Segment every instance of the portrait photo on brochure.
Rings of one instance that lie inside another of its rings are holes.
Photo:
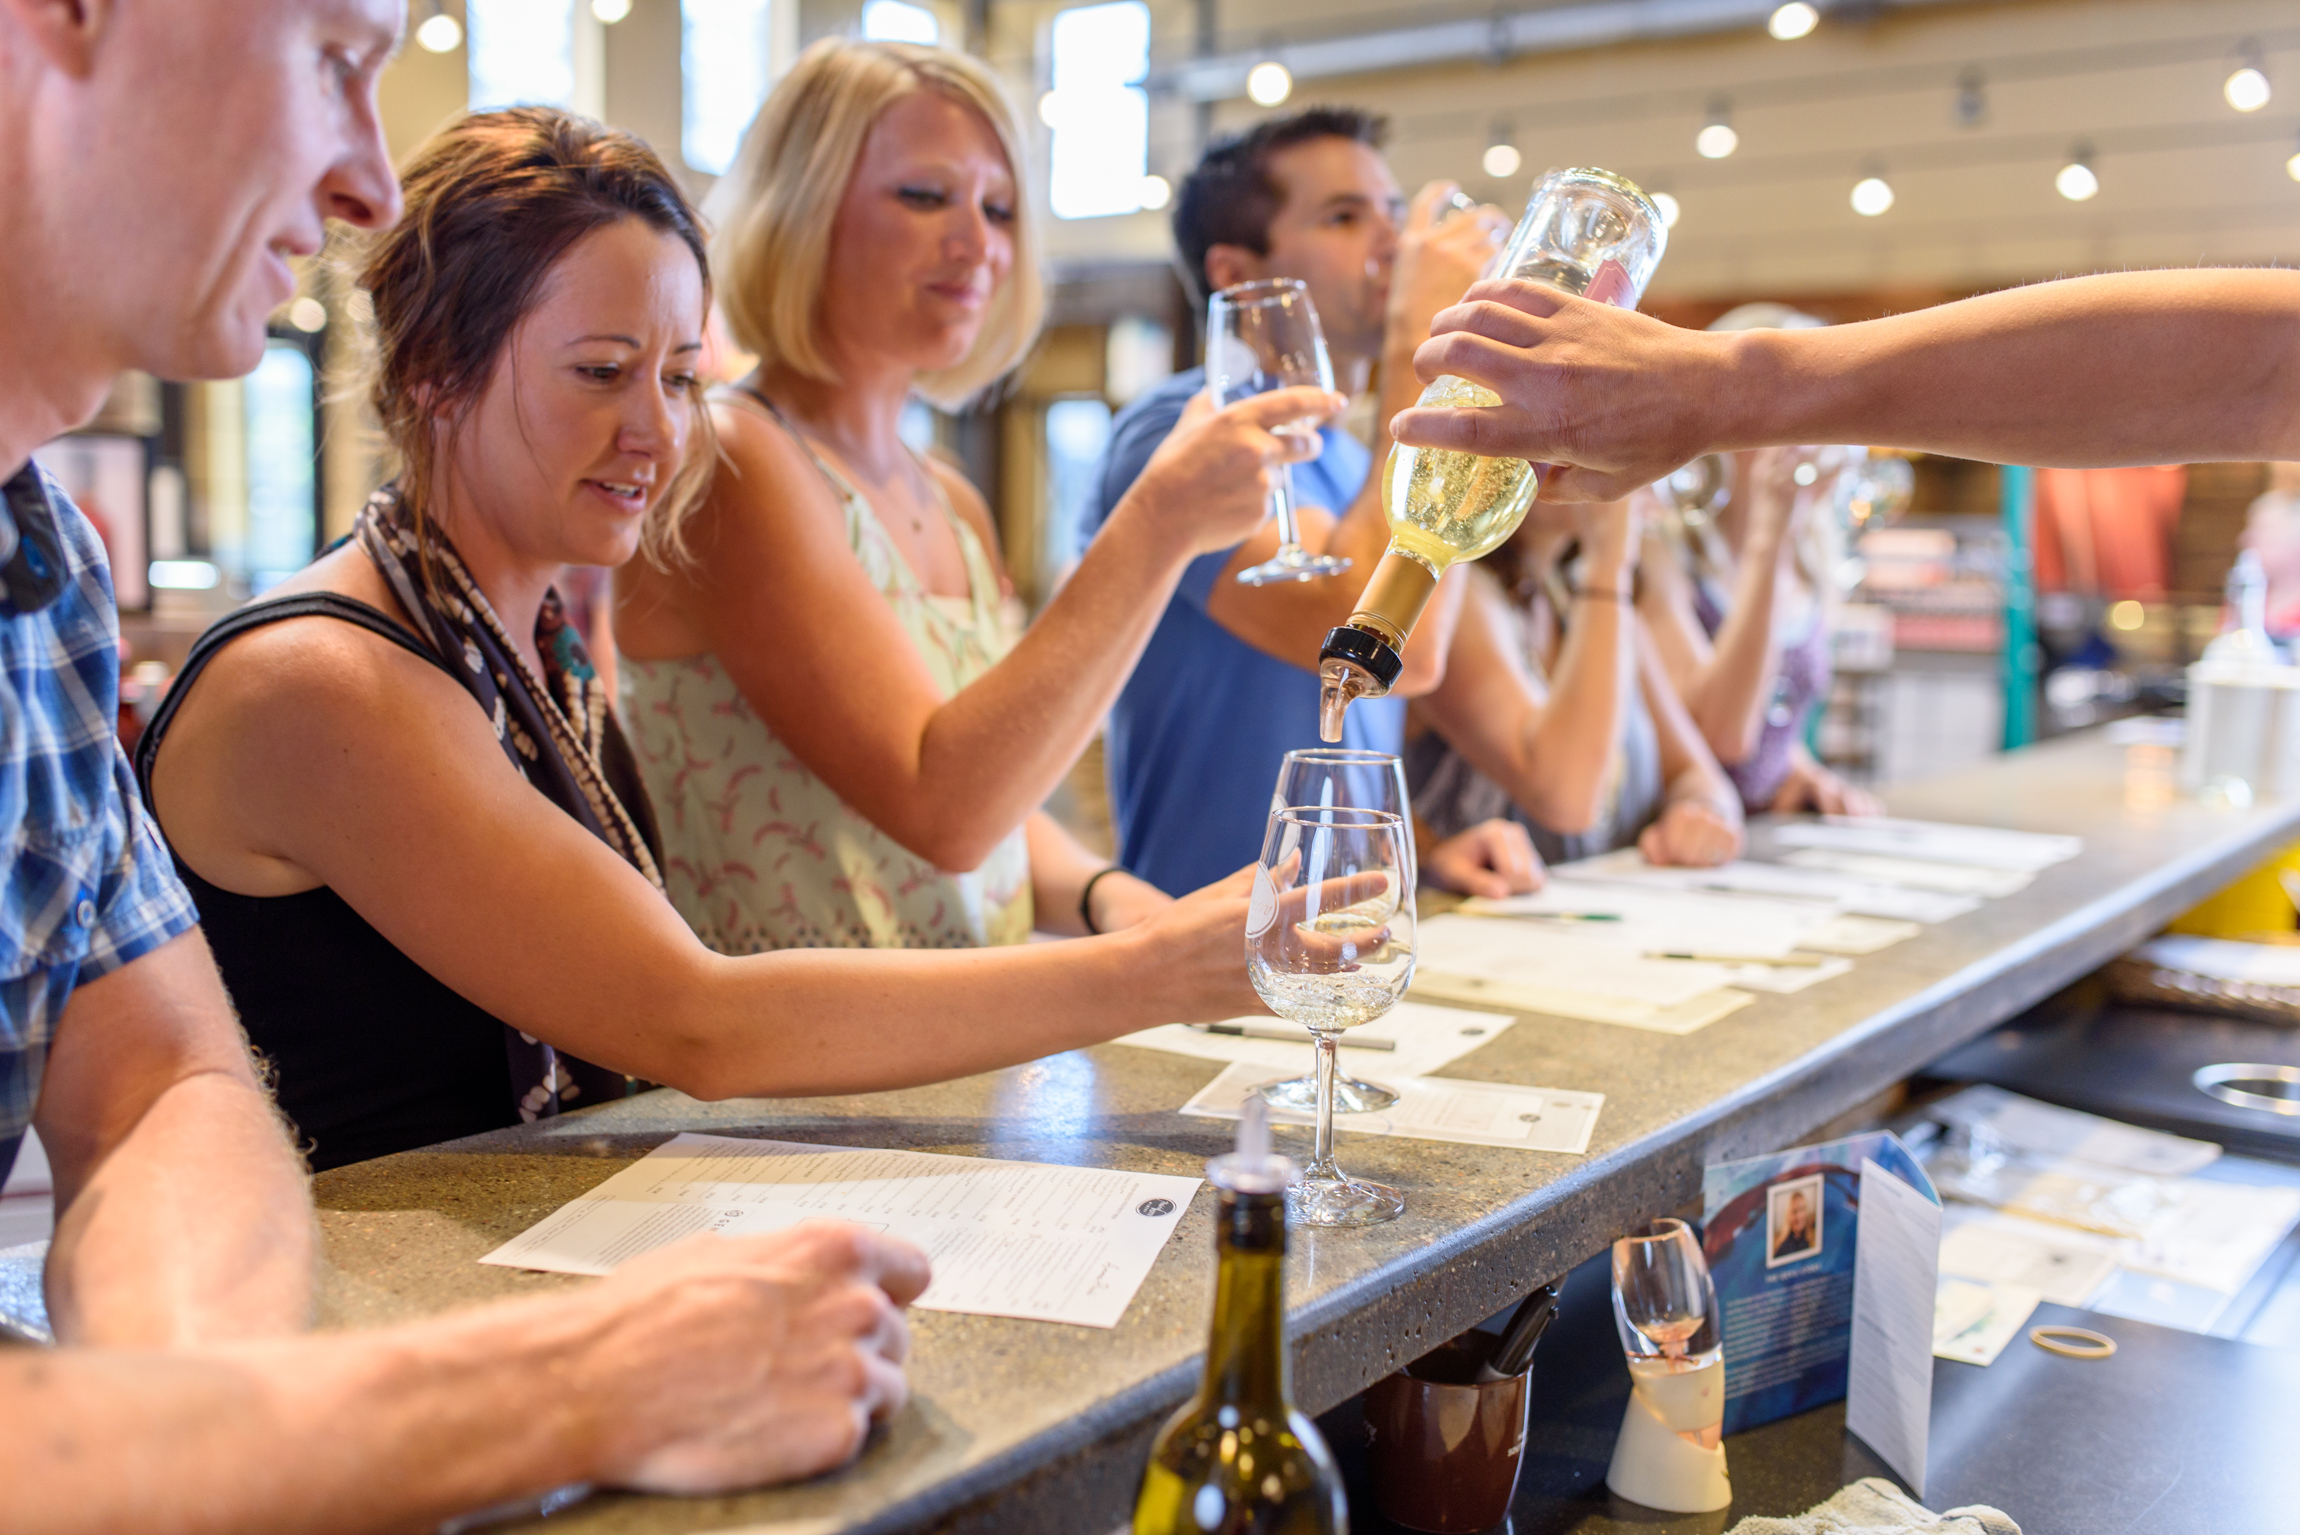
[[[1823,1176],[1818,1174],[1776,1183],[1767,1190],[1767,1268],[1771,1268],[1802,1261],[1818,1255],[1823,1249]]]

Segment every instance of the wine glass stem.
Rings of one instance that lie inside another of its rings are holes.
[[[1320,1032],[1315,1035],[1317,1058],[1317,1101],[1314,1158],[1309,1177],[1326,1180],[1339,1180],[1341,1176],[1333,1161],[1332,1149],[1335,1083],[1338,1065],[1338,1042],[1335,1035]]]
[[[1269,495],[1270,510],[1278,525],[1282,550],[1297,550],[1300,545],[1297,516],[1290,463],[1282,463],[1277,466],[1277,473]]]

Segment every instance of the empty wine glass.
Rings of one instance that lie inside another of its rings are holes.
[[[1212,294],[1208,306],[1206,376],[1213,404],[1218,408],[1273,389],[1307,384],[1333,391],[1335,378],[1307,286],[1294,279],[1266,279],[1234,285]],[[1271,510],[1278,523],[1281,545],[1271,559],[1239,574],[1237,580],[1250,585],[1306,580],[1343,571],[1352,565],[1349,559],[1307,552],[1300,543],[1290,464],[1279,464],[1270,493]],[[1304,418],[1271,428],[1278,434],[1314,439],[1320,423],[1316,418]]]
[[[1376,810],[1408,817],[1408,799],[1402,763],[1396,755],[1356,749],[1325,748],[1288,751],[1282,762],[1272,800],[1272,812],[1288,808],[1352,808]],[[1389,1087],[1337,1073],[1333,1097],[1335,1114],[1374,1112],[1394,1106],[1399,1096]],[[1315,1071],[1294,1078],[1262,1085],[1260,1095],[1273,1106],[1303,1112],[1313,1112],[1318,1098]],[[1419,883],[1408,819],[1408,884]]]
[[[1275,1013],[1307,1028],[1315,1039],[1318,1085],[1314,1158],[1287,1196],[1294,1218],[1304,1225],[1337,1227],[1362,1226],[1394,1219],[1405,1207],[1397,1190],[1351,1179],[1336,1166],[1332,1152],[1333,1091],[1340,1034],[1389,1012],[1409,986],[1413,972],[1415,914],[1408,828],[1402,815],[1358,808],[1287,808],[1273,811],[1255,877],[1245,939],[1251,984]]]

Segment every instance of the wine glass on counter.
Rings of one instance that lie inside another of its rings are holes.
[[[1245,938],[1250,981],[1271,1011],[1310,1030],[1316,1050],[1315,1152],[1311,1163],[1288,1193],[1290,1211],[1302,1225],[1351,1228],[1389,1221],[1404,1210],[1403,1196],[1393,1188],[1352,1179],[1337,1168],[1332,1149],[1337,1043],[1343,1032],[1386,1015],[1409,987],[1414,969],[1415,914],[1410,832],[1403,816],[1388,812],[1339,807],[1285,807],[1272,812],[1255,878]]]
[[[1333,392],[1334,374],[1307,285],[1295,279],[1265,279],[1234,285],[1214,293],[1208,300],[1206,375],[1212,402],[1217,409],[1274,389],[1308,384]],[[1271,559],[1238,574],[1238,581],[1250,585],[1307,580],[1348,570],[1350,559],[1308,552],[1300,542],[1290,464],[1279,464],[1269,496],[1282,543]],[[1313,417],[1272,427],[1277,434],[1312,439],[1321,423]]]
[[[1395,755],[1359,749],[1322,748],[1290,750],[1283,759],[1273,794],[1272,813],[1289,808],[1355,808],[1388,812],[1405,820],[1409,888],[1419,885],[1402,761]],[[1333,1096],[1334,1112],[1341,1114],[1375,1112],[1395,1105],[1398,1093],[1381,1084],[1360,1080],[1337,1070]],[[1264,1084],[1258,1091],[1271,1106],[1301,1112],[1313,1112],[1318,1101],[1315,1070],[1296,1078]]]

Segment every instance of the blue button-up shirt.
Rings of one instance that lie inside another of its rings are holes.
[[[136,789],[132,771],[117,741],[118,635],[114,595],[104,552],[92,525],[37,466],[27,466],[5,482],[0,500],[0,837],[6,840],[0,887],[0,1177],[4,1177],[35,1104],[48,1049],[74,986],[116,970],[196,925],[197,912]]]

